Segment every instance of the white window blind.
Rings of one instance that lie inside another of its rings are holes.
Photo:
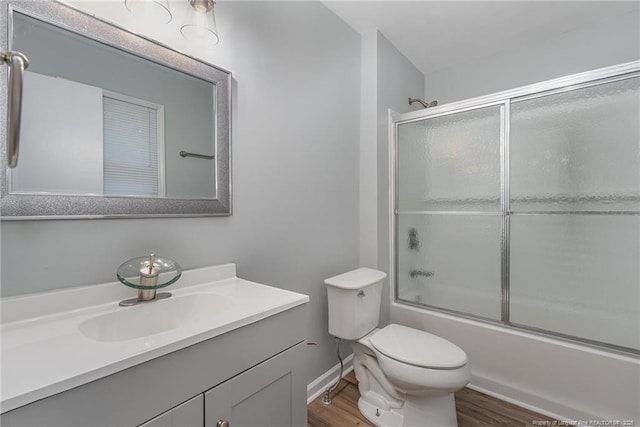
[[[130,99],[117,99],[105,94],[103,98],[104,116],[104,194],[111,195],[120,195],[159,196],[158,137],[158,109]]]

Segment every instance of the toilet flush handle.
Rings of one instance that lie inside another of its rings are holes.
[[[367,295],[365,294],[364,290],[361,289],[361,291],[360,289],[357,295],[359,297],[363,297]]]

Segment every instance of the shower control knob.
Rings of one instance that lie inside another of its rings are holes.
[[[216,427],[229,427],[230,425],[228,421],[226,420],[220,420],[216,423]]]

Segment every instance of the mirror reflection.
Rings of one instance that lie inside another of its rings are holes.
[[[11,170],[10,194],[75,195],[188,199],[193,198],[216,199],[215,118],[215,84],[121,50],[15,11],[13,15],[12,47],[27,54],[31,64],[24,78],[20,161],[17,167]],[[180,156],[181,151],[202,156]]]

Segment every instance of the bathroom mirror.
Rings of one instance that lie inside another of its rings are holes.
[[[231,215],[230,156],[230,101],[231,73],[178,52],[60,3],[49,1],[10,0],[2,2],[2,50],[21,51],[29,60],[29,67],[24,74],[21,138],[18,165],[12,169],[7,168],[6,154],[7,134],[5,119],[0,122],[2,147],[0,210],[3,219],[79,218]],[[6,117],[7,97],[5,88],[0,92],[0,115]],[[2,67],[0,77],[6,88],[7,68]]]

